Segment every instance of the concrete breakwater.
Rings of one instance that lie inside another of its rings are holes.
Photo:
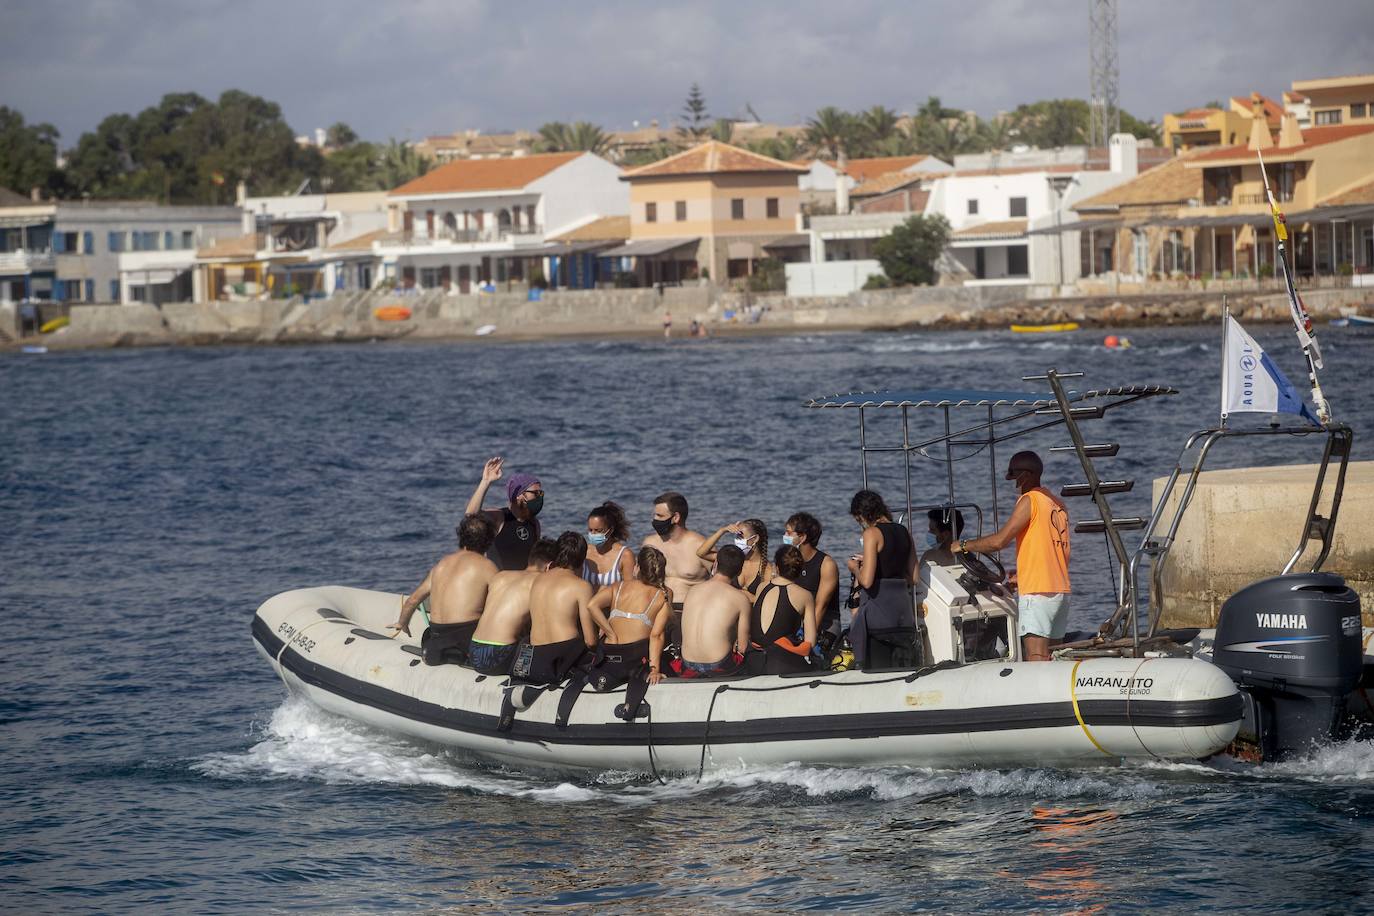
[[[1298,545],[1317,470],[1316,464],[1207,471],[1202,474],[1167,561],[1163,579],[1165,599],[1162,620],[1166,626],[1214,626],[1223,601],[1246,584],[1280,573]],[[1342,575],[1361,597],[1364,626],[1374,626],[1374,461],[1351,462],[1333,537],[1333,546],[1322,570]],[[1321,545],[1311,540],[1295,570],[1309,569]],[[1322,513],[1328,515],[1334,480],[1334,467],[1326,482]],[[1153,481],[1156,504],[1166,478]],[[1168,506],[1170,518],[1178,492]]]
[[[310,301],[270,300],[152,305],[73,305],[70,326],[41,339],[51,349],[123,346],[300,343],[400,338],[437,339],[471,337],[476,328],[492,324],[495,338],[661,334],[664,320],[671,314],[675,334],[683,334],[693,319],[706,323],[715,332],[734,333],[833,330],[926,330],[1004,328],[1014,323],[1030,324],[1075,321],[1085,326],[1109,328],[1214,322],[1221,315],[1221,296],[1195,293],[1165,296],[1047,298],[1048,290],[1019,287],[936,287],[866,291],[835,298],[793,298],[770,294],[749,294],[703,286],[659,289],[556,291],[532,301],[524,292],[452,297],[436,291],[411,296],[372,291]],[[1320,289],[1304,294],[1308,307],[1318,319],[1374,310],[1374,289]],[[1279,292],[1230,293],[1230,308],[1245,322],[1287,321],[1287,298]],[[19,337],[13,307],[0,310],[0,333],[14,342]],[[378,321],[377,308],[400,304],[412,310],[409,320]]]

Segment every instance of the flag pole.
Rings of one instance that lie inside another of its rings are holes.
[[[1323,426],[1331,420],[1330,408],[1322,392],[1317,375],[1317,370],[1323,367],[1322,357],[1314,335],[1312,321],[1295,288],[1286,257],[1286,242],[1288,237],[1285,218],[1276,201],[1269,184],[1261,150],[1257,150],[1263,183],[1274,224],[1277,246],[1277,256],[1289,298],[1290,313],[1307,362],[1312,395],[1318,418]]]
[[[1230,363],[1228,351],[1228,340],[1230,320],[1229,306],[1227,296],[1223,293],[1223,329],[1221,351],[1222,366],[1221,373],[1220,423],[1221,429],[1226,429],[1228,416],[1226,412],[1227,397],[1229,388],[1228,368]]]

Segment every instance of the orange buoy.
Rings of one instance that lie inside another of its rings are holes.
[[[373,317],[380,321],[404,321],[410,319],[412,312],[409,307],[397,305],[379,307],[374,310]]]
[[[1110,348],[1117,348],[1120,342],[1117,336],[1113,335],[1108,335],[1103,342],[1105,347]]]

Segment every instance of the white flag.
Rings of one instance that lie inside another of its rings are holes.
[[[1302,415],[1316,425],[1321,425],[1287,378],[1229,312],[1225,318],[1227,322],[1222,372],[1222,416],[1246,412],[1273,413],[1290,413]]]

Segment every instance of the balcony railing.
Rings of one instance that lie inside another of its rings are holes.
[[[1268,203],[1267,196],[1263,193],[1252,193],[1250,194],[1241,194],[1236,196],[1236,202],[1241,205],[1264,205]],[[1275,200],[1281,203],[1291,203],[1293,199],[1293,193],[1290,191],[1280,191],[1275,192]]]
[[[35,251],[27,250],[0,252],[0,273],[25,273],[37,270],[50,270],[55,268],[56,261],[54,253],[50,250]]]
[[[447,242],[456,243],[498,243],[516,237],[528,237],[543,235],[543,227],[539,225],[523,225],[518,226],[496,227],[488,227],[481,229],[454,229],[437,226],[433,236],[417,230],[403,233],[404,244],[421,244]]]

